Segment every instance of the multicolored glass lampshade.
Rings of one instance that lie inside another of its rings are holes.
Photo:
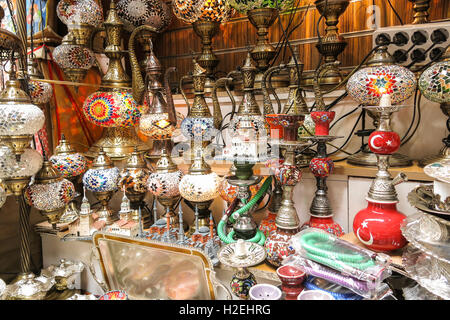
[[[196,202],[203,202],[207,201],[212,200],[219,196],[219,189],[221,178],[214,172],[210,172],[212,173],[199,175],[195,174],[186,174],[182,179],[179,185],[180,195],[185,199],[189,201]]]
[[[25,199],[30,206],[32,206],[41,211],[45,211],[49,212],[64,208],[75,196],[75,189],[73,183],[65,179],[57,179],[53,182],[49,183],[36,183],[26,188],[24,194]]]
[[[222,22],[221,23],[227,21],[231,17],[232,13],[232,9],[229,5],[227,0],[203,0],[203,6],[201,6],[200,11],[201,12],[197,20]]]
[[[28,88],[32,103],[35,104],[39,105],[41,104],[45,104],[49,102],[53,95],[53,89],[51,85],[51,84],[44,82],[36,80],[30,80],[28,83]]]
[[[56,8],[56,12],[58,17],[63,23],[67,25],[72,24],[86,24],[94,26],[99,27],[103,21],[103,12],[101,7],[93,0],[60,0]]]
[[[43,111],[37,106],[31,103],[28,95],[22,90],[21,90],[19,81],[15,79],[12,79],[7,81],[5,89],[0,94],[0,136],[14,136],[33,135],[39,131],[43,126],[45,121],[45,117]]]
[[[407,99],[414,93],[416,86],[416,79],[414,73],[402,66],[391,64],[388,65],[370,66],[357,71],[354,75],[352,75],[347,84],[347,91],[352,98],[361,104],[368,105],[379,105],[380,99],[383,94],[391,94],[391,104],[398,104]]]
[[[29,177],[35,175],[43,165],[43,159],[40,153],[33,149],[29,148],[24,150],[24,151],[20,156],[20,160],[16,162],[16,158],[12,150],[8,147],[4,146],[0,146],[0,179],[4,179],[20,177]]]
[[[90,95],[85,101],[83,105],[83,110],[84,114],[88,120],[98,126],[107,127],[117,127],[126,128],[135,126],[138,122],[141,116],[138,106],[130,92],[123,90],[124,91],[117,90],[115,91],[98,91]]]
[[[147,193],[147,179],[149,178],[150,172],[144,159],[142,155],[135,150],[128,159],[125,166],[120,173],[119,187],[123,190],[130,195],[141,195]]]
[[[49,159],[53,167],[61,173],[64,178],[72,178],[78,176],[82,174],[86,171],[87,167],[87,159],[81,154],[76,152],[70,144],[65,138],[63,134],[55,151],[55,154],[50,157]]]
[[[191,140],[200,141],[210,141],[215,133],[214,122],[214,117],[201,117],[197,118],[191,117],[186,117],[181,124],[181,131],[183,135],[187,138]]]
[[[425,70],[421,75],[418,82],[419,88],[421,92],[428,100],[439,103],[445,103],[450,102],[450,61],[443,61],[434,64]]]
[[[173,0],[172,5],[173,11],[177,18],[182,20],[187,23],[192,23],[197,20],[201,13],[201,9],[205,0]]]
[[[0,208],[4,205],[7,199],[7,195],[6,190],[0,183]]]
[[[125,30],[132,32],[137,27],[143,25],[147,25],[155,28],[158,32],[162,32],[170,25],[172,17],[171,10],[164,1],[160,0],[121,0],[117,2],[116,8],[119,16],[123,22]]]
[[[147,182],[148,190],[154,195],[159,198],[165,198],[178,197],[180,194],[179,188],[179,184],[184,174],[180,171],[172,160],[166,149],[163,149],[162,151],[156,167],[155,172],[150,175]]]
[[[228,0],[229,5],[233,8],[240,13],[245,14],[250,10],[262,8],[277,8],[282,11],[291,8],[293,4],[293,0]]]
[[[66,69],[78,69],[87,70],[91,68],[95,62],[95,57],[93,51],[83,46],[75,44],[67,43],[63,43],[55,48],[53,52],[53,56],[54,60],[58,65],[62,69],[66,72]]]
[[[118,188],[118,182],[120,177],[120,173],[117,167],[101,169],[94,168],[87,170],[83,177],[83,183],[87,190],[94,192],[103,192],[116,191]]]
[[[169,120],[169,113],[146,113],[141,116],[139,124],[139,130],[142,134],[151,138],[155,140],[170,139],[176,127]]]

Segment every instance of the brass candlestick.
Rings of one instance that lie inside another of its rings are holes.
[[[413,24],[417,24],[428,23],[429,21],[428,19],[429,13],[428,11],[430,7],[430,0],[407,0],[413,3],[414,19],[412,23]]]
[[[205,89],[204,89],[207,93],[211,92],[214,86],[215,78],[213,75],[215,69],[219,63],[219,60],[212,50],[212,38],[219,33],[220,27],[220,22],[216,21],[202,20],[198,20],[193,23],[193,29],[197,35],[201,38],[202,46],[202,50],[201,54],[197,57],[197,61],[201,67],[203,67],[206,71]]]
[[[106,46],[104,52],[109,59],[108,69],[102,80],[102,85],[107,85],[108,88],[100,88],[100,90],[105,92],[124,91],[123,87],[131,87],[131,82],[122,65],[122,58],[125,53],[121,48],[121,36],[123,28],[123,24],[118,15],[116,9],[115,2],[111,1],[110,9],[108,12],[104,25],[106,33]],[[138,137],[134,127],[105,127],[101,137],[89,150],[86,154],[87,157],[93,158],[99,154],[101,147],[111,159],[117,160],[126,158],[137,146],[138,152],[142,152],[147,151],[150,147],[143,143]]]

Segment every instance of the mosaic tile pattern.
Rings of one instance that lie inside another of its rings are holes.
[[[147,192],[147,181],[150,175],[150,171],[144,168],[128,169],[124,168],[120,173],[119,187],[122,191],[125,186],[125,192],[134,194],[138,192],[138,194]]]
[[[94,26],[99,27],[103,21],[103,13],[102,9],[95,1],[91,0],[61,0],[58,4],[56,10],[58,18],[66,25],[71,24],[88,24]]]
[[[228,20],[231,16],[233,11],[226,0],[203,0],[203,5],[200,10],[202,12],[198,19],[199,20],[203,20],[220,22],[224,22]]]
[[[182,20],[187,23],[192,23],[196,21],[201,13],[201,9],[205,0],[173,0],[172,5],[173,11],[177,18]]]
[[[87,70],[91,68],[95,62],[95,57],[93,51],[85,47],[79,45],[73,44],[65,44],[63,43],[55,48],[53,52],[53,56],[55,63],[57,63],[60,68],[65,69],[72,69],[70,68],[79,69],[83,69]]]
[[[421,75],[419,79],[419,88],[422,94],[429,100],[434,102],[441,103],[450,102],[450,62],[444,61],[435,64],[425,70]]]
[[[147,181],[148,190],[154,195],[158,197],[175,197],[180,195],[179,186],[181,180],[183,176],[182,172],[178,170],[178,171],[170,173],[152,173],[149,177]]]
[[[94,192],[105,192],[114,191],[118,189],[119,174],[119,169],[116,167],[112,168],[106,169],[91,169],[87,170],[83,177],[83,183],[87,190]]]
[[[44,104],[49,102],[53,95],[53,89],[51,85],[51,84],[40,81],[34,80],[30,80],[28,84],[29,93],[32,101],[33,103],[38,105],[40,104]]]
[[[325,157],[327,158],[315,158],[311,159],[309,166],[309,167],[311,171],[315,177],[328,177],[332,172],[334,168],[334,162],[330,159],[332,158]]]
[[[352,98],[362,104],[375,106],[379,104],[381,96],[385,93],[391,95],[391,102],[393,105],[398,104],[406,100],[414,93],[416,86],[416,81],[414,73],[403,67],[396,65],[383,66],[367,67],[356,72],[349,80],[347,84],[347,91]]]
[[[216,173],[212,172],[205,175],[193,175],[189,174],[184,176],[179,184],[179,188],[181,196],[189,201],[197,202],[201,202],[210,200],[214,199],[219,196],[219,188],[221,179]]]
[[[25,149],[24,153],[20,156],[20,160],[21,161],[17,162],[15,156],[9,148],[1,145],[0,150],[0,179],[3,179],[17,177],[27,177],[35,175],[39,170],[42,167],[43,161],[42,155],[34,149]]]
[[[43,111],[38,107],[32,104],[0,104],[0,136],[7,135],[33,135],[39,131],[43,126],[45,121],[45,117]]]
[[[58,170],[62,174],[64,178],[70,178],[81,175],[86,171],[87,167],[87,161],[85,157],[78,153],[73,154],[65,155],[53,155],[49,160],[54,168]]]
[[[160,0],[119,0],[116,6],[118,14],[124,24],[124,28],[131,33],[136,27],[143,25],[148,25],[154,27],[159,33],[163,31],[171,24],[172,14],[169,8],[164,1]]]
[[[190,117],[186,117],[181,124],[181,131],[184,136],[189,139],[199,141],[207,141],[211,140],[215,132],[214,127],[214,121],[213,117],[197,118]]]
[[[132,96],[132,94],[126,91],[117,91],[107,92],[99,91],[90,95],[85,101],[83,105],[83,110],[84,114],[88,120],[98,126],[107,127],[131,127],[136,125],[140,118],[141,114],[135,101]]]
[[[34,184],[26,188],[24,194],[25,199],[29,205],[34,207],[39,210],[46,211],[51,211],[59,209],[65,207],[74,197],[75,193],[75,189],[73,183],[65,179],[52,183],[46,184]]]
[[[140,119],[139,124],[139,130],[142,134],[151,138],[155,140],[170,139],[172,135],[175,128],[168,120],[169,116],[168,113],[161,113],[153,114],[143,114]]]

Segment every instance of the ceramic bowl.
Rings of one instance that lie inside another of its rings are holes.
[[[297,298],[297,300],[335,300],[335,299],[330,293],[320,290],[305,290],[301,292]]]
[[[273,285],[267,284],[259,284],[252,286],[249,292],[250,299],[253,300],[280,300],[282,295],[282,294],[281,290],[277,287]]]
[[[297,267],[290,265],[286,265],[279,267],[276,271],[276,272],[283,284],[293,286],[300,285],[306,278],[306,273],[301,269]]]

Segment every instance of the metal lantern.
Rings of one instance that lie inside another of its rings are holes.
[[[39,172],[36,175],[34,183],[25,189],[24,194],[25,198],[29,205],[34,207],[40,211],[42,215],[46,216],[49,222],[55,229],[60,216],[61,216],[67,204],[74,198],[75,190],[73,183],[68,180],[64,179],[58,171],[52,167],[50,161],[45,161]]]

